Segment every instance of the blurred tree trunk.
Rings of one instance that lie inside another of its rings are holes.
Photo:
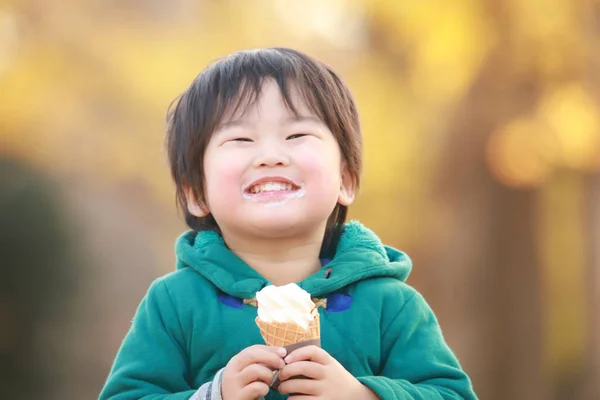
[[[471,374],[480,398],[501,400],[512,398],[545,399],[541,371],[541,348],[538,262],[535,249],[534,191],[510,189],[497,182],[489,175],[485,159],[487,139],[492,132],[520,113],[524,113],[534,105],[537,98],[535,75],[512,76],[510,49],[499,48],[465,99],[454,124],[450,127],[445,159],[440,166],[440,200],[451,214],[453,230],[440,237],[441,250],[435,255],[440,259],[428,261],[434,265],[439,265],[444,276],[436,290],[442,296],[446,314],[456,316],[459,321],[465,321],[465,331],[448,333],[450,342],[459,341],[451,336],[467,336],[465,354],[471,355],[465,366]],[[460,247],[459,241],[470,245]]]
[[[460,343],[464,350],[459,351],[470,356],[462,363],[474,380],[476,391],[481,398],[495,400],[514,399],[546,400],[548,389],[542,375],[539,263],[536,250],[534,216],[535,194],[534,190],[514,190],[499,183],[489,174],[486,162],[486,145],[491,134],[509,121],[532,110],[539,98],[541,79],[535,70],[516,66],[514,56],[516,52],[510,38],[510,22],[503,19],[501,10],[493,10],[499,35],[498,44],[469,92],[464,99],[448,132],[444,158],[439,167],[439,183],[432,186],[441,190],[435,194],[444,205],[453,229],[449,232],[436,232],[438,248],[428,255],[428,264],[439,266],[439,285],[434,290],[443,313],[463,322],[464,331],[445,332],[450,343]]]
[[[596,307],[600,304],[600,194],[600,173],[597,173],[589,178],[589,192],[587,204],[588,220],[588,246],[589,250],[588,275],[588,307],[590,319],[588,365],[584,392],[585,392],[584,400],[600,398],[600,383],[597,378],[600,376],[600,313]]]
[[[587,283],[588,294],[587,301],[590,321],[589,326],[589,352],[587,373],[584,391],[585,395],[584,400],[591,399],[600,399],[600,348],[600,313],[597,308],[600,304],[600,171],[590,176],[586,216],[588,223],[587,239],[588,237],[587,247],[589,251]],[[600,55],[597,50],[591,52],[588,56],[588,62],[585,75],[595,96],[596,101],[600,103]],[[590,43],[600,40],[600,2],[588,3],[587,23],[585,31]]]

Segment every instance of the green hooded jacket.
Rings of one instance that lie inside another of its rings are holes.
[[[435,315],[420,294],[405,283],[411,269],[411,262],[404,253],[382,244],[377,235],[354,220],[346,225],[333,258],[319,271],[297,284],[316,298],[327,298],[327,309],[319,308],[321,323],[321,346],[353,375],[382,399],[476,399],[470,380],[445,342]],[[211,231],[197,233],[190,230],[179,238],[176,245],[177,270],[155,281],[142,301],[119,351],[99,399],[123,400],[127,399],[168,400],[198,398],[197,390],[212,382],[232,357],[248,346],[264,343],[255,321],[257,309],[243,300],[254,298],[257,291],[270,283],[227,248],[221,236]],[[272,390],[265,399],[283,399],[287,397]],[[204,398],[220,397],[219,391],[212,387]]]

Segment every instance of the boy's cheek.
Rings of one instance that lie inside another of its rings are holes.
[[[231,159],[229,163],[217,165],[212,168],[207,169],[206,174],[207,189],[211,189],[218,193],[230,192],[241,193],[242,187],[242,183],[243,169],[236,165],[235,159]]]

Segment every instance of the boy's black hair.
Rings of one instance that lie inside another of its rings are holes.
[[[183,94],[176,99],[168,110],[166,143],[172,176],[176,185],[177,204],[184,214],[187,225],[194,230],[220,230],[212,214],[199,218],[189,213],[184,187],[190,187],[200,205],[205,205],[204,188],[204,155],[211,136],[223,119],[245,109],[258,99],[264,79],[272,78],[278,85],[286,105],[294,114],[298,115],[297,106],[293,104],[290,90],[293,86],[302,100],[328,127],[338,142],[342,157],[350,173],[354,174],[358,185],[362,168],[362,141],[357,109],[349,89],[332,69],[323,63],[295,50],[284,48],[269,48],[265,49],[240,51],[221,59],[209,66],[199,74]],[[330,245],[336,244],[347,215],[347,207],[337,204],[329,218],[327,231],[323,247],[323,255],[328,256]]]

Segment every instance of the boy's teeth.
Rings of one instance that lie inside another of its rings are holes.
[[[292,190],[293,186],[289,183],[275,182],[268,182],[256,185],[255,185],[250,188],[250,193],[256,193],[276,191]]]

